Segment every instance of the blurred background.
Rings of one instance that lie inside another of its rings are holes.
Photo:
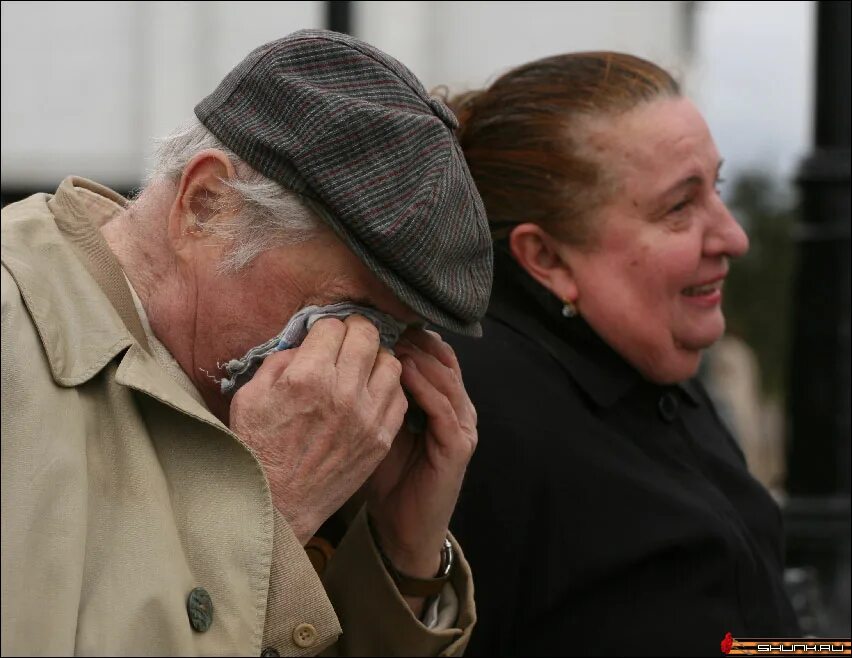
[[[706,356],[701,373],[724,419],[742,447],[753,474],[768,487],[784,509],[787,523],[787,584],[807,634],[848,637],[850,633],[850,143],[850,2],[393,2],[150,2],[3,2],[0,188],[3,205],[37,192],[52,192],[67,174],[82,175],[129,195],[141,184],[153,138],[167,134],[192,115],[193,107],[254,47],[300,28],[323,27],[354,34],[402,60],[432,89],[442,84],[455,93],[483,86],[510,67],[547,55],[575,50],[620,50],[648,58],[673,72],[705,114],[724,160],[722,194],[751,237],[752,252],[734,266],[725,290],[729,332]]]

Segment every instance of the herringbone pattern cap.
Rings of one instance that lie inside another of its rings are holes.
[[[325,220],[370,269],[408,305],[431,322],[465,335],[480,335],[479,320],[485,314],[492,281],[492,248],[484,208],[453,132],[457,124],[454,115],[440,100],[430,97],[414,74],[390,56],[355,38],[328,31],[304,30],[257,48],[224,79],[217,89],[194,108],[198,117],[212,133],[256,170],[294,191]]]

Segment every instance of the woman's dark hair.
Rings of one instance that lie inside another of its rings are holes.
[[[486,89],[463,94],[447,101],[459,119],[458,137],[474,179],[483,199],[495,239],[503,237],[514,224],[532,222],[573,244],[585,244],[593,234],[588,219],[590,210],[607,199],[617,185],[593,156],[585,140],[584,128],[590,120],[615,116],[655,99],[680,96],[680,87],[669,73],[652,63],[634,56],[612,52],[582,52],[549,57],[523,65],[504,74]]]

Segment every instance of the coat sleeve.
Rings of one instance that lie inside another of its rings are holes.
[[[2,565],[2,655],[69,655],[74,653],[78,609],[81,592],[86,533],[87,497],[85,430],[82,414],[73,412],[81,404],[78,390],[55,385],[40,339],[12,276],[2,268]]]
[[[451,581],[459,600],[459,612],[456,628],[441,630],[429,630],[415,617],[384,568],[368,528],[365,509],[361,509],[352,523],[329,564],[323,578],[326,590],[340,620],[343,632],[338,642],[330,647],[323,655],[397,655],[450,656],[461,655],[466,646],[476,619],[473,598],[473,587],[470,569],[457,543],[451,537],[458,561]]]

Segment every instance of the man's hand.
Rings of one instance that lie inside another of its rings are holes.
[[[387,454],[401,426],[407,407],[407,401],[400,385],[402,367],[399,360],[380,348],[378,331],[368,320],[354,314],[345,320],[323,319],[315,324],[300,347],[271,355],[266,359],[252,379],[238,391],[231,402],[230,427],[257,455],[268,479],[274,504],[288,522],[303,546],[324,521],[355,493]]]
[[[476,411],[464,388],[458,362],[452,349],[434,332],[408,330],[395,348],[403,365],[402,383],[429,418],[424,435],[414,436],[403,427],[387,456],[370,479],[368,487],[368,510],[385,553],[398,570],[415,577],[432,579],[440,567],[440,553],[457,500],[466,468],[477,444]],[[409,600],[409,604],[418,613],[417,602]]]

